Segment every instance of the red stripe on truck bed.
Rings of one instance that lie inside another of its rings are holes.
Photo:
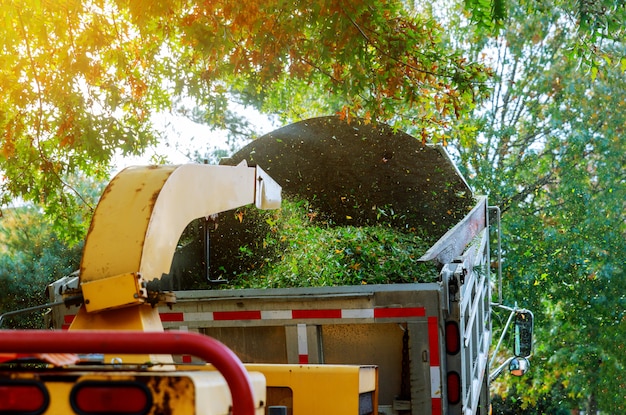
[[[177,322],[184,321],[184,314],[181,312],[174,312],[172,313],[162,313],[160,314],[160,318],[162,322]]]

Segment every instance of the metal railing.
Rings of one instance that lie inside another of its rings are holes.
[[[460,313],[461,336],[463,340],[462,356],[461,356],[464,380],[463,385],[463,391],[465,406],[465,414],[475,414],[478,406],[485,376],[491,339],[490,310],[490,288],[488,276],[486,272],[479,275],[475,272],[470,272],[466,280],[461,294]]]

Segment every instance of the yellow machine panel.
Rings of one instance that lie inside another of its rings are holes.
[[[0,372],[0,390],[6,401],[22,399],[23,403],[13,403],[8,412],[1,413],[27,414],[65,415],[75,413],[86,415],[94,414],[129,414],[160,415],[165,414],[188,415],[229,415],[232,410],[232,400],[228,386],[222,375],[214,371],[180,372],[87,372],[64,371],[52,373],[25,373],[8,375]],[[255,415],[265,415],[266,392],[264,376],[259,373],[249,373],[255,402]]]
[[[375,366],[320,365],[276,365],[249,364],[245,365],[247,371],[261,372],[265,376],[267,385],[267,406],[286,406],[288,415],[376,415],[378,404],[377,386],[378,370]]]
[[[146,288],[142,288],[142,277],[137,273],[127,273],[115,276],[83,283],[82,288],[84,299],[85,308],[87,312],[92,312],[123,307],[131,305],[140,305],[144,303],[147,296]]]

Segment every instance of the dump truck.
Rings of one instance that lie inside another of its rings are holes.
[[[52,304],[64,304],[52,309],[50,324],[56,331],[0,332],[0,353],[18,352],[29,356],[28,365],[18,355],[0,368],[0,389],[12,398],[0,399],[0,410],[15,413],[129,413],[138,414],[185,413],[228,414],[473,414],[489,414],[489,383],[508,366],[516,376],[525,373],[532,350],[532,312],[502,304],[501,287],[494,300],[491,283],[501,286],[501,275],[491,269],[491,241],[499,232],[497,208],[490,207],[485,196],[475,196],[442,147],[420,145],[416,154],[397,154],[395,158],[420,157],[424,166],[416,172],[402,167],[402,181],[410,184],[411,197],[423,198],[423,203],[413,203],[415,216],[436,233],[436,241],[415,262],[430,264],[436,272],[434,281],[311,287],[182,290],[172,290],[173,265],[180,235],[190,221],[251,204],[263,209],[278,209],[284,187],[312,187],[295,179],[276,179],[261,168],[260,151],[247,149],[248,162],[234,159],[235,165],[196,165],[136,167],[123,170],[108,184],[94,213],[78,274],[66,277],[48,286]],[[334,116],[300,122],[277,130],[266,139],[293,149],[315,137],[336,142],[353,139],[380,144],[380,133],[396,137],[396,130],[350,123]],[[491,312],[497,306],[511,313],[496,350],[512,323],[515,328],[515,353],[496,368],[497,349],[489,358],[492,339]],[[373,156],[386,166],[394,153],[376,148]],[[54,364],[56,353],[69,353],[77,358],[66,365]],[[206,237],[202,265],[209,269],[209,243]],[[449,211],[462,197],[462,213]],[[286,153],[284,159],[297,159],[297,155]],[[25,402],[32,392],[39,398]],[[32,369],[33,355],[40,364]],[[281,177],[280,167],[273,170]]]

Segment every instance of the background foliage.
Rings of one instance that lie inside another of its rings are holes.
[[[86,232],[90,219],[84,217],[84,209],[53,212],[53,217],[58,216],[63,223],[77,224],[76,228],[70,229],[54,225],[50,220],[51,211],[33,204],[20,204],[3,210],[0,219],[0,283],[4,288],[4,293],[0,298],[0,313],[18,310],[47,303],[46,287],[50,283],[79,269],[80,260],[82,252],[82,241],[73,242],[74,234]],[[79,193],[84,204],[91,206],[95,206],[105,184],[83,176],[75,176],[68,179],[68,183]],[[45,309],[44,310],[7,318],[3,323],[2,328],[43,328]]]
[[[0,312],[12,311],[47,303],[46,288],[48,284],[78,269],[82,243],[70,247],[52,231],[51,226],[45,219],[41,211],[31,207],[23,207],[5,211],[0,230],[0,282],[4,293],[0,298]],[[5,318],[1,328],[42,328],[44,323],[44,314],[46,310]]]
[[[603,27],[587,14],[591,8],[605,19],[624,18],[624,6],[617,3],[580,2],[580,9],[558,2],[548,7],[536,1],[524,4],[510,4],[507,17],[497,37],[486,36],[457,19],[452,38],[473,40],[464,44],[471,56],[483,56],[490,61],[494,72],[492,96],[467,121],[480,135],[474,144],[455,140],[461,167],[476,188],[490,194],[491,202],[502,207],[505,255],[503,261],[507,298],[533,310],[536,317],[537,339],[532,374],[521,379],[500,379],[499,392],[505,398],[496,401],[496,413],[555,413],[559,410],[580,408],[589,412],[621,413],[625,408],[623,343],[626,339],[626,315],[624,311],[626,274],[620,260],[624,256],[626,179],[623,154],[626,149],[624,107],[626,103],[624,28],[608,24]]]

